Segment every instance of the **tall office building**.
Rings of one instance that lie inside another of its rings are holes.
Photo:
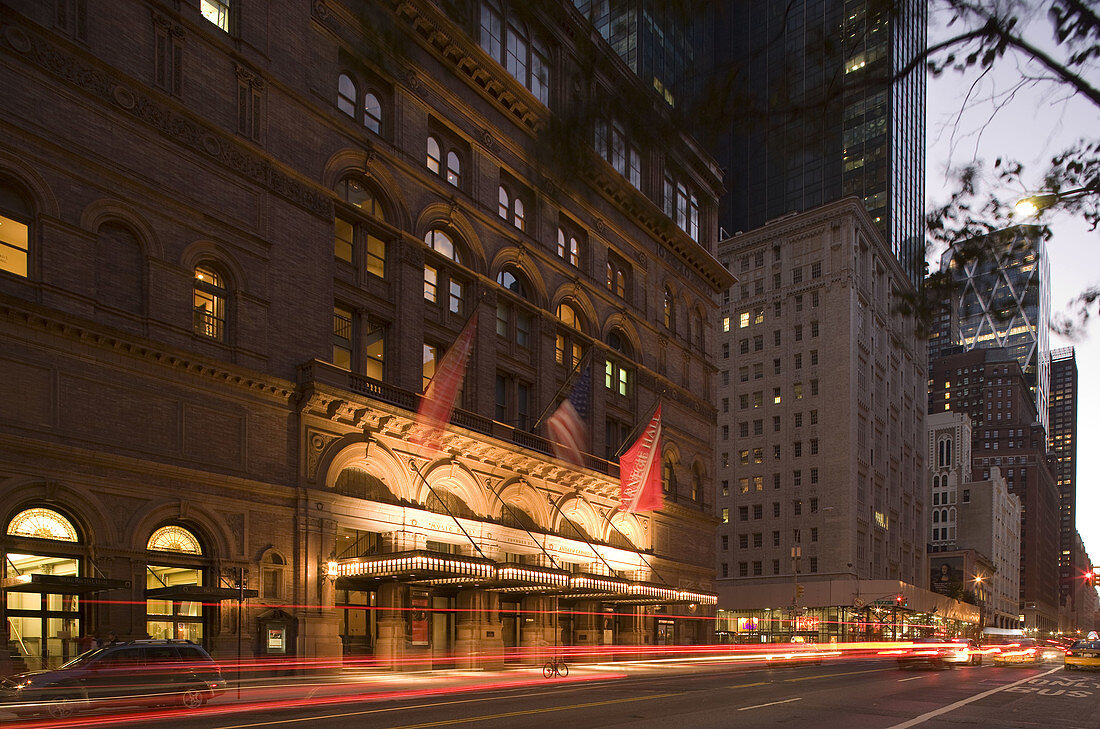
[[[539,133],[574,104],[568,81],[584,70],[609,89],[638,82],[565,3],[301,0],[93,3],[8,0],[0,4],[0,99],[0,389],[0,674],[56,665],[73,656],[84,633],[193,639],[223,657],[243,650],[266,661],[357,658],[388,666],[485,665],[522,652],[532,661],[561,641],[597,646],[707,642],[713,623],[714,404],[715,298],[734,279],[716,259],[718,175],[686,136],[669,137],[661,148],[633,146],[638,179],[589,149],[580,175],[559,176],[541,165]],[[620,510],[617,453],[640,416],[661,399],[665,446],[677,455],[663,509],[633,515]],[[474,332],[457,407],[432,449],[414,443],[424,387],[462,332]],[[560,458],[536,421],[588,381],[586,426],[574,460]],[[655,99],[636,116],[668,114]],[[244,597],[243,609],[218,609],[219,602]]]
[[[931,363],[928,378],[929,414],[949,412],[969,414],[972,424],[972,471],[974,480],[990,480],[997,468],[1007,482],[1009,492],[1019,497],[1021,504],[1019,592],[1020,614],[1025,615],[1025,627],[1045,631],[1057,630],[1059,594],[1058,582],[1059,504],[1054,474],[1054,459],[1046,447],[1044,430],[1040,424],[1024,373],[1012,352],[997,348],[981,348],[944,356]]]
[[[718,221],[728,232],[752,230],[779,216],[852,195],[860,198],[912,283],[918,286],[923,276],[925,77],[922,66],[891,83],[891,79],[926,46],[926,4],[915,0],[889,4],[847,0],[759,0],[718,3],[707,17],[709,58],[700,58],[701,73],[708,75],[707,94],[727,94],[735,120],[733,128],[717,129],[715,156],[727,175]],[[705,95],[702,104],[721,103]],[[897,15],[888,15],[886,8],[896,8]]]
[[[940,264],[950,270],[957,287],[956,301],[951,303],[951,313],[957,310],[959,343],[965,352],[977,348],[1003,348],[1020,364],[1035,404],[1038,418],[1047,432],[1050,364],[1049,347],[1050,321],[1050,272],[1043,239],[1038,228],[1031,226],[1020,226],[1010,231],[1011,240],[991,256],[959,262],[950,250],[944,253]]]
[[[1056,457],[1055,476],[1059,493],[1060,509],[1059,580],[1060,604],[1071,609],[1076,582],[1087,566],[1076,560],[1075,541],[1078,537],[1076,530],[1076,489],[1077,401],[1078,375],[1074,347],[1064,347],[1050,352],[1049,433],[1050,446]]]
[[[846,198],[719,242],[719,257],[739,279],[721,313],[718,464],[720,523],[717,539],[720,628],[725,639],[742,641],[790,635],[792,628],[814,639],[874,637],[873,602],[903,596],[913,625],[935,615],[977,621],[977,611],[927,591],[926,553],[925,344],[911,320],[892,313],[891,294],[910,284],[858,198]],[[773,608],[806,610],[799,622]]]

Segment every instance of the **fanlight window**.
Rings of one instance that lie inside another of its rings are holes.
[[[75,528],[69,520],[59,513],[53,510],[44,508],[31,508],[21,512],[14,517],[9,524],[7,530],[7,535],[71,542],[78,542],[79,538]]]
[[[158,529],[151,535],[147,545],[148,550],[201,555],[202,550],[198,540],[190,531],[180,526],[168,525]]]

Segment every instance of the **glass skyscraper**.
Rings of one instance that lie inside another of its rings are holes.
[[[898,75],[926,45],[927,6],[917,0],[886,4],[863,0],[729,0],[709,10],[705,23],[710,39],[699,65],[709,77],[701,104],[716,103],[712,95],[725,93],[726,115],[733,120],[726,128],[700,131],[702,139],[716,132],[715,156],[725,171],[726,194],[721,203],[719,222],[729,233],[754,229],[774,218],[848,196],[859,196],[915,286],[923,278],[923,237],[925,117],[925,77],[922,63],[912,73]]]
[[[1040,420],[1048,434],[1048,407],[1050,368],[1050,285],[1049,262],[1045,254],[1045,241],[1035,226],[1020,226],[1014,230],[1015,240],[1001,247],[991,255],[960,263],[952,257],[951,250],[945,253],[941,263],[949,267],[957,286],[958,335],[963,349],[1003,347],[1020,363],[1033,395]]]

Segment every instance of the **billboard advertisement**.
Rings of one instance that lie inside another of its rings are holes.
[[[934,554],[929,556],[930,570],[930,589],[936,593],[956,597],[963,593],[965,576],[962,556],[938,556]]]

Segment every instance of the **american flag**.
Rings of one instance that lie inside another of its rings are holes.
[[[569,396],[547,420],[547,427],[556,455],[560,458],[579,466],[584,466],[583,450],[587,443],[587,420],[589,407],[591,382],[590,367],[586,366],[582,371]]]
[[[477,328],[478,314],[475,312],[450,349],[444,355],[422,398],[410,441],[419,445],[438,449],[439,437],[453,410],[456,395],[464,376],[467,360],[471,350]]]

